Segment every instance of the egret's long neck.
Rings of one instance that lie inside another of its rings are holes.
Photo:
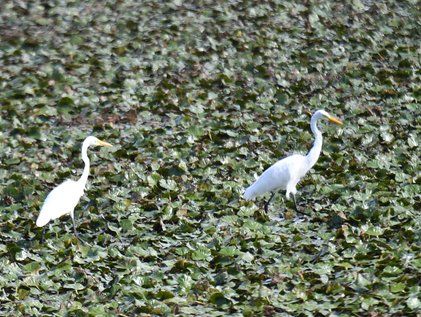
[[[90,172],[90,162],[89,158],[87,154],[87,149],[90,146],[84,143],[82,146],[82,158],[85,164],[82,176],[81,177],[79,180],[79,182],[83,184],[83,186],[85,186],[87,182],[88,177]]]
[[[317,161],[320,155],[322,146],[323,140],[322,134],[318,128],[317,125],[318,118],[315,118],[314,115],[311,119],[311,129],[315,137],[315,140],[313,146],[309,152],[306,157],[308,161],[309,165],[310,169]]]

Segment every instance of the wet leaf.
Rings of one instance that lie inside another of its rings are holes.
[[[3,1],[0,6],[0,280],[0,316],[243,316],[415,316],[420,309],[419,186],[419,10],[417,1],[236,1],[85,1]],[[310,126],[310,113],[322,108],[345,121],[339,128],[322,119],[317,125],[323,133],[323,146],[318,161],[297,185],[297,208],[308,215],[299,215],[283,190],[276,194],[267,213],[263,207],[268,195],[247,202],[243,198],[244,189],[274,162],[293,153],[307,153],[314,139]],[[72,219],[66,215],[45,225],[45,239],[41,242],[42,229],[34,224],[47,193],[66,179],[78,180],[82,172],[81,141],[92,134],[113,144],[114,148],[88,150],[91,166],[87,188],[75,210],[75,223],[82,242],[74,238]]]

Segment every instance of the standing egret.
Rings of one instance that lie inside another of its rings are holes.
[[[74,209],[79,201],[84,192],[86,183],[88,179],[90,167],[90,161],[87,154],[88,146],[113,146],[110,144],[100,140],[93,136],[88,136],[84,141],[82,145],[82,158],[85,164],[82,176],[78,181],[70,180],[66,180],[51,191],[46,198],[36,222],[37,227],[43,227],[50,221],[60,217],[66,214],[70,214],[73,222],[74,232],[75,235],[78,239],[74,215]],[[42,235],[44,236],[45,227]]]
[[[331,122],[342,125],[342,122],[338,119],[332,116],[323,110],[318,110],[311,116],[311,129],[315,137],[315,140],[313,146],[306,156],[295,154],[287,157],[277,162],[266,170],[263,173],[254,183],[245,190],[244,199],[251,200],[260,195],[271,192],[271,196],[264,206],[265,212],[267,212],[269,204],[275,194],[275,191],[281,189],[286,191],[286,198],[289,199],[291,193],[292,195],[296,211],[299,212],[297,206],[295,197],[297,184],[300,180],[313,166],[317,161],[320,155],[322,146],[323,139],[321,131],[318,129],[317,125],[318,119],[325,118]]]

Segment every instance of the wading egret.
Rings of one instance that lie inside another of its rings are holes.
[[[53,189],[48,195],[42,207],[39,215],[36,221],[36,225],[39,227],[43,227],[50,221],[60,217],[66,214],[70,214],[73,222],[74,232],[75,236],[78,238],[75,221],[74,213],[74,209],[79,201],[84,192],[86,183],[88,179],[90,167],[90,161],[87,154],[87,151],[90,146],[113,146],[110,144],[100,140],[93,136],[88,136],[84,141],[82,145],[82,159],[85,164],[82,176],[78,181],[70,180],[65,181]],[[42,234],[42,238],[43,240],[45,227]]]
[[[274,196],[276,190],[286,190],[286,198],[289,199],[291,193],[292,195],[295,207],[298,212],[303,213],[298,210],[295,197],[297,184],[300,180],[313,166],[317,161],[320,155],[323,139],[321,131],[318,129],[317,125],[318,119],[325,118],[331,122],[342,125],[342,122],[338,119],[332,116],[323,110],[318,110],[311,116],[311,129],[315,137],[315,140],[313,146],[306,156],[297,154],[289,156],[279,161],[264,171],[262,175],[250,186],[245,190],[244,199],[251,200],[260,195],[271,192],[271,195],[269,199],[265,204],[264,208],[267,213],[270,202]]]

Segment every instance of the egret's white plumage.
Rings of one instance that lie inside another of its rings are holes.
[[[333,117],[323,110],[318,110],[312,115],[311,122],[311,129],[315,137],[315,140],[312,148],[306,156],[295,154],[285,158],[279,161],[264,171],[262,175],[250,186],[245,190],[244,199],[251,200],[260,195],[277,190],[286,190],[286,196],[288,200],[292,194],[295,202],[296,186],[300,180],[312,167],[317,161],[320,155],[323,140],[321,131],[317,127],[317,121],[321,118],[327,118],[328,120],[337,124],[342,124],[341,121]],[[265,206],[266,210],[269,202]]]
[[[306,166],[305,161],[305,156],[295,154],[277,162],[266,170],[264,172],[251,186],[247,188],[244,194],[244,198],[247,200],[251,200],[265,193],[280,189],[287,190],[287,198],[289,198],[289,194],[291,193],[295,194],[295,186],[301,178],[305,175],[307,171],[304,167]]]
[[[89,174],[90,162],[87,152],[90,145],[107,146],[111,146],[111,144],[100,140],[92,136],[88,136],[84,141],[82,145],[82,158],[85,164],[82,176],[78,181],[68,180],[65,181],[50,192],[45,200],[35,224],[39,227],[45,226],[49,221],[60,217],[69,213],[73,221],[75,234],[77,235],[74,217],[74,209],[79,201],[80,197],[83,195]]]
[[[84,190],[77,181],[70,180],[66,180],[51,191],[48,195],[43,205],[40,213],[37,219],[36,224],[39,228],[45,225],[50,221],[60,217],[66,214],[70,214],[73,219],[73,211],[84,192]]]

